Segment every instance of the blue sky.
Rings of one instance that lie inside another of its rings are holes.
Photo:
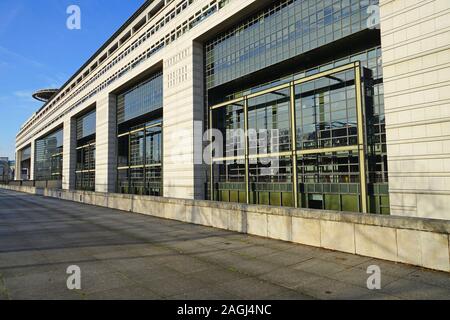
[[[32,92],[38,89],[52,87],[58,88],[68,80],[73,74],[145,1],[140,0],[0,0],[0,156],[7,156],[14,160],[15,137],[21,125],[38,109],[42,106],[41,102],[36,101],[31,98]],[[69,30],[66,26],[66,22],[69,16],[66,12],[69,5],[78,5],[81,10],[81,30]]]

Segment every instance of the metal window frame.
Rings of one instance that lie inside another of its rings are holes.
[[[365,139],[366,138],[363,94],[362,67],[359,61],[348,64],[283,84],[254,93],[235,99],[217,104],[209,107],[209,116],[210,142],[212,142],[212,136],[213,110],[244,102],[244,129],[246,134],[245,141],[245,156],[213,158],[213,150],[211,149],[210,181],[211,185],[211,199],[214,200],[214,164],[218,162],[245,160],[245,172],[246,198],[247,204],[250,204],[249,163],[250,159],[286,156],[290,156],[292,160],[293,186],[295,208],[299,207],[298,180],[298,174],[297,161],[299,156],[314,154],[344,152],[357,151],[359,156],[360,194],[360,210],[363,214],[368,212],[367,173],[366,165],[367,161]],[[297,145],[295,91],[295,86],[325,77],[337,73],[349,70],[354,70],[355,81],[358,141],[356,145],[337,147],[309,149],[297,150]],[[284,89],[290,89],[290,101],[291,151],[277,153],[249,155],[248,118],[248,100],[265,94]]]

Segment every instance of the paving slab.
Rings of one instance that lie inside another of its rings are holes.
[[[291,299],[295,300],[326,299],[450,299],[450,278],[449,274],[391,262],[227,231],[115,210],[19,193],[0,189],[0,300],[15,299],[48,299],[52,300],[69,299],[85,300],[120,299],[211,299],[215,300],[270,299]],[[81,267],[82,290],[68,290],[66,269],[70,264]],[[367,290],[367,268],[372,265],[378,265],[382,272],[382,290]]]

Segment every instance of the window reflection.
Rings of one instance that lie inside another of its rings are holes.
[[[35,180],[39,181],[56,180],[62,180],[63,142],[63,129],[62,129],[50,134],[43,138],[36,140],[35,145]]]
[[[78,117],[76,121],[77,133],[77,158],[75,180],[75,189],[80,190],[95,191],[95,175],[96,135],[96,110],[92,110],[86,114]]]
[[[326,78],[322,78],[302,84],[296,86],[296,116],[298,140],[296,145],[300,149],[316,149],[357,145],[357,110],[355,93],[354,72],[351,71],[334,74]]]

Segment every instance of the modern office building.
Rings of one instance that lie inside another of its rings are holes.
[[[61,188],[193,199],[207,199],[230,202],[450,219],[450,2],[446,0],[411,1],[406,0],[256,0],[149,0],[55,93],[45,97],[45,104],[21,127],[16,140],[16,179],[61,181]],[[224,152],[210,151],[210,142],[223,148]]]

